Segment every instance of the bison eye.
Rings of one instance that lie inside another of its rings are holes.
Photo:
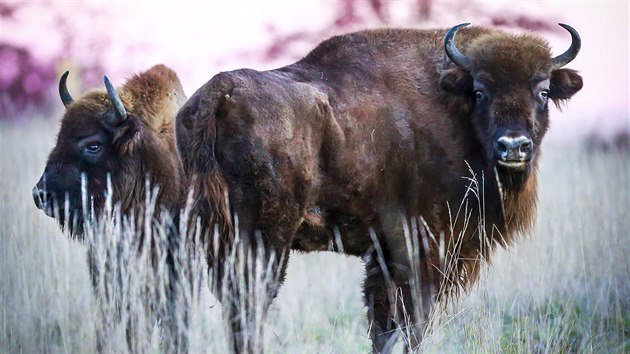
[[[477,103],[481,103],[486,97],[486,95],[480,90],[475,90],[474,92]]]
[[[96,154],[101,151],[102,145],[100,144],[96,144],[90,144],[85,147],[85,152],[89,154]]]
[[[544,102],[545,101],[548,99],[549,91],[547,90],[542,90],[538,95],[540,100]]]

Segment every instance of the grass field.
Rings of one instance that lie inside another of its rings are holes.
[[[445,313],[439,313],[433,331],[423,344],[425,352],[507,352],[562,353],[567,352],[630,353],[630,153],[589,151],[580,146],[546,142],[539,174],[539,203],[537,223],[531,235],[509,250],[499,250],[478,285]],[[86,265],[86,247],[62,234],[53,220],[36,209],[31,198],[31,190],[42,172],[47,154],[53,145],[57,128],[51,121],[34,121],[24,126],[0,124],[0,352],[95,352],[95,329],[99,318]],[[370,350],[368,327],[361,289],[363,267],[359,259],[331,253],[292,254],[285,284],[270,311],[265,327],[264,346],[268,352],[366,352]],[[206,286],[202,286],[200,300],[193,305],[190,348],[192,352],[225,352],[228,348],[219,303],[210,295]],[[115,351],[126,351],[124,332],[120,329],[111,335]],[[160,352],[159,334],[149,338],[148,351]]]

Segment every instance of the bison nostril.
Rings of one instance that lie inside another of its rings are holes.
[[[45,205],[49,204],[52,198],[52,194],[51,193],[44,190],[40,190],[39,188],[35,187],[32,190],[32,195],[35,203],[37,207],[41,209],[41,208],[47,206]]]
[[[532,144],[532,142],[528,140],[523,142],[522,142],[520,147],[526,149],[527,149],[531,148]]]
[[[42,205],[42,201],[40,195],[40,190],[36,187],[35,186],[32,190],[32,193],[33,199],[37,207],[41,209]]]
[[[505,142],[499,140],[495,142],[495,149],[501,154],[503,154],[507,152],[508,151],[508,147],[505,143]]]

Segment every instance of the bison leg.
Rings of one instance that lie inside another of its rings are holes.
[[[421,342],[433,306],[436,284],[435,269],[429,265],[429,252],[425,238],[429,237],[417,220],[401,217],[403,213],[385,213],[381,219],[381,229],[378,235],[374,229],[369,230],[373,245],[365,255],[366,279],[364,285],[365,302],[368,308],[368,317],[371,327],[370,332],[373,343],[373,352],[389,353],[396,342],[399,328],[402,332],[405,351],[417,350]]]
[[[430,312],[433,304],[432,298],[423,294],[419,294],[417,289],[413,282],[408,281],[399,287],[399,301],[400,321],[399,325],[404,339],[404,352],[416,352],[419,348],[423,338],[429,319]]]
[[[420,285],[409,273],[406,265],[380,259],[378,252],[372,250],[365,257],[366,278],[364,284],[364,294],[366,305],[368,309],[368,319],[370,326],[370,335],[373,345],[373,353],[390,353],[398,338],[400,328],[404,341],[404,352],[416,350],[420,345],[433,303],[433,298],[427,288]]]
[[[379,254],[372,248],[364,258],[365,264],[366,278],[364,284],[364,298],[368,311],[367,310],[370,337],[372,341],[372,349],[374,353],[390,353],[397,340],[398,334],[395,316],[395,296],[396,288],[383,259],[379,260]]]
[[[300,176],[292,176],[285,170],[280,169],[272,153],[258,147],[259,139],[226,134],[221,136],[215,148],[221,169],[226,177],[234,237],[231,243],[232,250],[224,251],[225,256],[221,262],[225,270],[225,274],[221,291],[223,307],[230,323],[233,348],[236,352],[262,352],[263,338],[263,328],[268,308],[276,296],[285,276],[289,253],[295,234],[302,220],[306,185],[299,188],[290,186],[300,180]],[[240,119],[229,123],[229,115],[224,125],[238,124],[238,131],[249,130]],[[229,131],[235,131],[233,126]]]
[[[231,331],[230,335],[234,353],[261,353],[263,349],[263,328],[269,306],[277,294],[285,276],[289,253],[289,248],[279,249],[268,248],[263,246],[242,246],[234,253],[234,264],[229,266],[230,271],[223,283],[222,300],[226,317],[229,322]]]
[[[290,247],[290,241],[283,247],[276,242],[272,245],[271,240],[276,240],[280,238],[273,228],[269,228],[264,234],[256,228],[251,214],[246,213],[256,208],[247,208],[242,205],[235,205],[235,229],[238,230],[231,249],[224,251],[225,257],[222,265],[223,271],[218,272],[222,279],[220,293],[225,317],[229,323],[231,344],[233,351],[237,353],[263,353],[263,328],[268,309],[272,301],[276,296],[285,277]]]

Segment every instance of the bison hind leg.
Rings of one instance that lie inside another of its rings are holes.
[[[223,289],[221,290],[224,315],[229,323],[230,337],[233,351],[237,353],[262,353],[262,347],[264,336],[263,329],[269,307],[276,296],[285,277],[289,254],[289,247],[282,249],[260,246],[245,246],[237,244],[237,250],[232,255],[224,267],[228,268],[221,271],[224,275]]]

